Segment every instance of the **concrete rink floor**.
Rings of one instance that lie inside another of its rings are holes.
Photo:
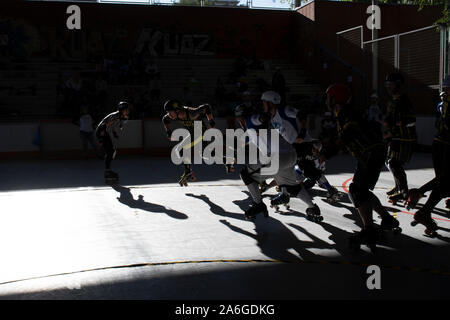
[[[404,232],[400,235],[386,234],[374,255],[364,245],[359,253],[349,251],[347,240],[351,232],[360,230],[360,220],[347,197],[337,206],[324,202],[325,191],[315,188],[312,192],[325,220],[318,224],[305,220],[305,206],[299,199],[291,200],[292,212],[276,213],[269,207],[269,218],[258,217],[253,221],[245,221],[243,211],[250,203],[249,196],[237,173],[227,175],[223,166],[194,166],[198,181],[182,188],[176,183],[183,169],[163,158],[127,157],[119,155],[112,168],[121,175],[120,185],[112,187],[103,184],[103,162],[98,160],[0,161],[0,252],[0,299],[177,299],[184,300],[235,299],[445,299],[450,297],[450,214],[442,201],[432,214],[441,229],[436,239],[423,236],[424,226],[411,227],[412,215],[405,208],[393,206],[386,201],[385,191],[394,184],[390,172],[383,171],[375,190],[384,205],[392,212],[396,212]],[[327,177],[341,192],[349,184],[354,166],[352,158],[343,154],[327,162]],[[430,154],[416,154],[406,168],[410,187],[418,187],[434,176]],[[368,265],[378,265],[381,270],[381,290],[369,290],[366,285]],[[263,200],[269,204],[268,196]],[[273,189],[267,195],[276,193]]]

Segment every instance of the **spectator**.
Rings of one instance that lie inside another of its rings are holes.
[[[88,160],[89,152],[88,147],[88,143],[91,145],[97,157],[101,158],[99,151],[98,153],[98,148],[94,140],[94,122],[93,118],[90,113],[88,107],[82,107],[82,113],[79,119],[80,131],[80,137],[82,142],[84,155],[84,159]]]
[[[286,103],[286,92],[287,90],[286,85],[285,78],[281,71],[281,68],[277,67],[275,72],[272,78],[272,89],[276,92],[281,96],[281,105],[285,105]]]
[[[76,118],[80,113],[80,109],[83,99],[82,93],[83,85],[83,81],[80,74],[77,71],[73,76],[68,79],[65,84],[66,90],[66,100],[70,115],[72,116],[75,122]]]

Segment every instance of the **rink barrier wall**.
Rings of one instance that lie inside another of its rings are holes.
[[[27,158],[43,157],[48,158],[79,158],[83,156],[79,127],[68,120],[46,120],[37,122],[0,123],[0,134],[2,138],[0,142],[0,155],[2,159]],[[177,143],[168,141],[161,120],[156,118],[151,118],[142,120],[130,120],[125,125],[123,131],[118,130],[119,140],[114,140],[120,154],[142,154],[154,156],[169,156],[171,148]],[[417,117],[418,144],[425,150],[431,145],[435,131],[434,122],[434,117]],[[316,138],[319,134],[321,118],[316,116],[309,116],[310,135]],[[226,118],[216,118],[216,127],[222,131],[227,128]],[[175,129],[180,127],[174,122],[171,128]]]

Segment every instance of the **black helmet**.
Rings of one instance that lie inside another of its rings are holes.
[[[402,85],[404,83],[404,79],[402,75],[400,73],[396,72],[395,73],[391,73],[386,76],[386,82],[393,82],[397,84]]]
[[[117,107],[118,111],[122,112],[121,111],[129,108],[130,106],[128,102],[122,101],[118,103]]]
[[[164,111],[167,112],[172,111],[180,107],[180,105],[179,101],[175,100],[167,100],[164,104]]]

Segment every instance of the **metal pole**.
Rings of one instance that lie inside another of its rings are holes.
[[[376,21],[372,20],[372,71],[372,90],[375,92],[379,91],[378,90],[378,41],[373,41],[377,39],[378,35],[377,29],[375,27],[375,22]],[[374,12],[374,6],[376,1],[372,0],[372,15]]]
[[[394,68],[397,70],[395,71],[399,71],[399,62],[400,64],[399,57],[399,35],[396,35],[394,39]]]
[[[439,91],[442,91],[443,79],[445,75],[445,71],[446,49],[446,28],[443,24],[440,27],[440,51],[439,80]]]

